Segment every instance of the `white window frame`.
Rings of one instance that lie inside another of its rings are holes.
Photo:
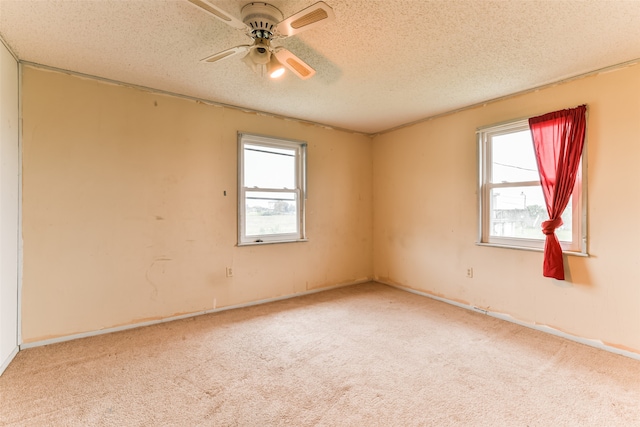
[[[484,127],[477,129],[478,156],[479,162],[478,193],[479,220],[478,233],[478,244],[482,245],[504,247],[518,249],[543,250],[545,239],[530,239],[490,235],[491,203],[491,189],[508,187],[541,186],[540,181],[527,181],[503,183],[491,183],[492,174],[491,143],[493,137],[530,129],[527,118],[503,123]],[[572,205],[572,242],[559,241],[564,252],[573,255],[587,255],[587,243],[586,222],[587,209],[586,198],[587,194],[586,177],[586,151],[587,145],[585,140],[581,161],[581,178],[576,181],[571,201]]]
[[[307,241],[305,228],[306,224],[305,216],[307,192],[306,187],[306,152],[307,146],[306,142],[246,133],[238,132],[238,246],[263,244]],[[266,234],[246,236],[246,214],[245,205],[247,191],[290,193],[295,194],[297,201],[297,233]],[[245,145],[255,145],[267,147],[293,149],[295,153],[295,188],[270,188],[246,187],[244,181],[244,159]]]

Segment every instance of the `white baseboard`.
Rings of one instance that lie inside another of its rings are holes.
[[[234,305],[194,312],[181,315],[141,322],[115,327],[56,337],[49,339],[30,342],[21,344],[19,348],[20,350],[84,338],[137,328],[199,316],[207,314],[247,307],[308,295],[333,289],[364,283],[374,280],[370,278],[363,278],[354,281],[342,283],[326,287],[319,288],[282,296],[265,299]]]
[[[475,306],[461,303],[424,292],[402,286],[379,279],[374,279],[375,282],[379,283],[401,290],[443,302],[452,305],[473,311],[485,314],[489,316],[520,325],[532,329],[550,334],[593,347],[609,352],[628,357],[633,359],[640,360],[640,353],[633,352],[604,344],[602,341],[586,338],[570,334],[545,325],[527,323],[519,320],[507,314],[489,311]]]
[[[601,341],[582,337],[570,334],[545,325],[526,323],[506,314],[490,311],[406,287],[379,279],[364,278],[358,280],[283,296],[254,301],[246,303],[222,307],[144,322],[134,323],[127,325],[64,336],[21,344],[0,366],[0,376],[19,350],[105,334],[137,328],[219,312],[274,302],[348,286],[374,281],[394,288],[429,298],[462,308],[480,313],[529,328],[560,337],[619,355],[625,356],[633,359],[640,360],[640,353],[630,351],[607,345]]]
[[[19,352],[19,348],[17,345],[13,350],[7,357],[0,365],[0,376],[2,375],[13,359],[17,354]]]

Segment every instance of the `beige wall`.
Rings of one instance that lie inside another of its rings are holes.
[[[23,338],[25,343],[209,309],[238,304],[297,293],[371,277],[501,313],[532,324],[548,325],[562,331],[640,353],[640,253],[635,246],[640,239],[640,167],[640,65],[636,65],[562,84],[427,121],[373,138],[271,117],[251,114],[25,66],[23,80],[23,235],[24,239]],[[567,281],[559,282],[541,276],[542,253],[477,246],[477,161],[475,128],[582,104],[588,104],[588,208],[589,258],[566,257]],[[236,247],[236,134],[238,130],[308,141],[309,147],[308,243]],[[226,266],[234,267],[234,278],[225,278]],[[465,278],[468,266],[474,268],[474,278]]]
[[[375,137],[373,142],[374,198],[374,277],[385,282],[400,285],[509,315],[520,321],[550,326],[577,336],[640,352],[640,226],[640,83],[640,64],[561,84],[428,121]],[[588,210],[589,258],[566,257],[567,280],[563,282],[541,277],[542,253],[477,246],[477,154],[475,131],[478,127],[575,106],[588,103]],[[467,267],[473,267],[474,278],[466,278]]]
[[[22,332],[25,343],[210,309],[234,305],[370,278],[372,274],[372,146],[368,137],[282,119],[248,113],[25,66],[23,74],[23,219],[24,259]],[[307,232],[310,242],[246,247],[236,247],[237,175],[237,130],[308,141],[308,199]],[[234,267],[234,278],[225,277],[225,267]]]

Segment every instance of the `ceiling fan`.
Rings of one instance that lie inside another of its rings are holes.
[[[298,77],[306,80],[315,74],[315,70],[287,49],[281,46],[272,46],[272,41],[282,39],[323,24],[336,18],[332,9],[322,0],[294,14],[287,19],[283,19],[283,14],[273,5],[263,2],[252,2],[245,5],[241,10],[241,21],[213,4],[208,0],[186,0],[192,5],[232,27],[244,31],[254,42],[249,45],[239,45],[204,58],[202,62],[213,63],[246,52],[242,60],[260,76],[268,75],[274,79],[285,73],[285,66]]]

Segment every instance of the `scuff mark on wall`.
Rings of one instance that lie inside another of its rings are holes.
[[[154,260],[150,265],[147,270],[145,274],[146,281],[153,289],[150,295],[150,298],[155,301],[158,295],[158,286],[156,282],[150,277],[156,265],[160,265],[160,273],[164,275],[165,271],[165,262],[173,260],[172,258],[164,257],[159,257]]]

